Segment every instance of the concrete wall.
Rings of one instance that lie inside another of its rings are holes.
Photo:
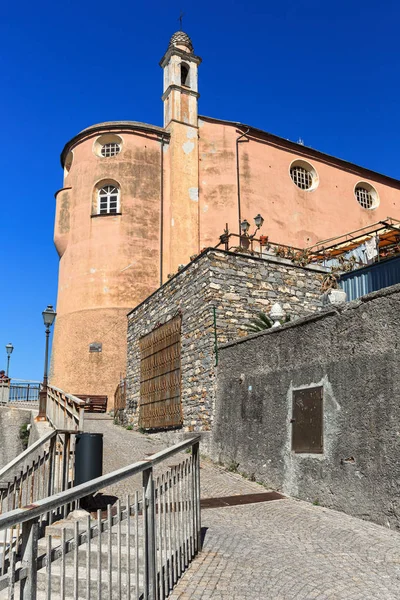
[[[23,449],[22,443],[19,437],[21,426],[31,422],[31,411],[8,407],[0,407],[0,468],[2,468],[17,456]]]
[[[400,464],[398,459],[400,450],[400,372],[399,368],[400,284],[364,297],[341,308],[300,320],[295,323],[227,345],[220,349],[216,409],[213,433],[213,450],[215,458],[237,466],[238,470],[252,475],[274,489],[392,527],[400,528]],[[324,454],[296,454],[291,450],[293,389],[323,385],[323,426]]]
[[[211,428],[215,399],[215,339],[213,306],[216,311],[216,336],[219,344],[247,335],[245,324],[261,311],[268,313],[272,305],[279,300],[292,319],[312,313],[321,308],[321,280],[325,272],[317,267],[301,268],[279,258],[258,259],[248,255],[228,253],[221,250],[207,250],[128,315],[127,416],[136,426],[140,399],[140,356],[139,339],[180,312],[182,316],[181,347],[182,397],[184,422],[183,431],[206,431]]]

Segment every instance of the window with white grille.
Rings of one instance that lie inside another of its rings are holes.
[[[371,191],[363,187],[360,186],[355,189],[356,198],[360,205],[364,208],[369,209],[373,207],[374,201]]]
[[[117,143],[105,143],[101,148],[101,155],[104,157],[111,157],[116,155],[120,152],[121,148],[119,144]]]
[[[119,196],[120,196],[119,188],[113,185],[106,185],[101,188],[98,193],[98,214],[114,214],[120,212],[120,200]]]
[[[290,174],[292,179],[296,186],[303,190],[308,190],[312,188],[313,182],[313,177],[312,172],[301,166],[292,166],[290,170]]]

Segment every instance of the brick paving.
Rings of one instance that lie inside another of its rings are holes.
[[[395,600],[400,598],[400,537],[397,532],[327,509],[292,499],[287,499],[255,504],[202,510],[202,524],[205,530],[204,548],[170,595],[170,600],[360,600]],[[143,435],[114,426],[111,420],[87,420],[86,427],[88,431],[104,432],[105,473],[140,459],[166,446],[156,437]],[[228,472],[204,459],[201,470],[202,497],[212,497],[265,492],[263,487],[243,479],[240,475]],[[129,492],[137,484],[125,482],[121,489],[112,489],[116,494]]]

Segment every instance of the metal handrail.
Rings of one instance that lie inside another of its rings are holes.
[[[0,516],[0,529],[3,533],[3,548],[7,550],[7,557],[3,551],[3,566],[0,573],[0,590],[9,589],[10,597],[14,597],[18,583],[20,600],[36,600],[38,589],[38,571],[45,567],[47,598],[57,586],[51,564],[60,559],[59,585],[65,592],[65,575],[66,555],[73,552],[74,572],[74,597],[78,598],[79,578],[79,547],[86,543],[86,573],[85,584],[88,598],[94,585],[101,596],[103,580],[111,593],[114,582],[121,598],[121,568],[122,534],[121,525],[125,522],[124,533],[126,539],[123,545],[127,552],[126,574],[129,590],[132,582],[136,596],[149,600],[166,597],[201,548],[200,465],[200,435],[196,435],[138,462],[78,486],[52,495]],[[114,509],[111,503],[107,503],[107,517],[103,514],[101,508],[97,509],[97,519],[87,514],[85,531],[80,530],[79,522],[75,520],[73,536],[67,540],[65,525],[61,530],[61,543],[53,547],[52,535],[45,533],[45,526],[53,522],[52,517],[61,515],[67,506],[79,506],[79,500],[122,480],[140,473],[142,478],[141,494],[136,490],[132,499],[128,493],[125,506],[119,498]],[[188,456],[181,455],[178,460],[179,464],[168,467],[164,472],[154,477],[154,466],[188,448],[192,450]],[[97,567],[94,580],[90,572],[92,540],[96,537]],[[108,564],[103,566],[101,556],[104,552],[103,539],[107,531]],[[39,554],[38,540],[44,533],[46,537],[46,553]],[[117,552],[116,574],[113,575],[113,547]],[[112,532],[115,525],[116,539],[112,539]],[[101,575],[106,567],[107,571],[106,579]]]
[[[201,435],[196,435],[173,446],[165,450],[158,452],[142,461],[137,462],[67,490],[53,495],[37,502],[32,506],[28,506],[10,511],[0,517],[0,530],[13,527],[19,524],[38,518],[42,515],[59,508],[67,504],[92,494],[113,484],[140,473],[168,458],[200,442]]]
[[[274,242],[269,240],[268,236],[261,236],[258,238],[245,234],[237,234],[228,232],[220,236],[220,242],[213,248],[217,249],[223,245],[225,250],[230,251],[234,248],[240,248],[243,242],[247,247],[246,249],[255,254],[262,254],[262,248],[282,248],[297,252],[303,252],[305,248],[301,248],[281,243]],[[239,246],[230,246],[230,238],[238,238],[239,242]],[[255,250],[253,246],[255,242],[259,245],[260,250]],[[265,242],[262,241],[264,237]]]
[[[32,403],[38,402],[39,398],[39,394],[41,385],[40,382],[16,382],[13,380],[10,385],[10,390],[9,403],[27,402]]]

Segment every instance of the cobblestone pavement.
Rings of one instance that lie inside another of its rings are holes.
[[[400,600],[400,534],[374,524],[362,521],[334,511],[292,499],[286,499],[262,503],[202,510],[202,519],[205,535],[203,550],[183,576],[170,596],[170,600],[370,600]],[[128,464],[162,448],[164,444],[155,438],[143,435],[114,426],[111,421],[88,421],[87,430],[104,432],[105,472]],[[203,459],[201,468],[202,498],[261,492],[265,488],[226,471]]]
[[[148,456],[165,448],[165,442],[158,439],[156,435],[145,435],[114,425],[111,418],[105,418],[101,415],[85,415],[85,431],[103,433],[103,453],[104,459],[103,470],[105,474],[137,461],[139,461]],[[237,474],[228,472],[206,459],[201,460],[201,490],[202,498],[205,498],[264,492],[266,489],[255,483],[249,482]],[[122,498],[139,488],[141,483],[140,475],[109,487],[106,491]],[[166,465],[176,465],[179,461],[176,456],[166,461]],[[158,470],[162,470],[162,465]]]

